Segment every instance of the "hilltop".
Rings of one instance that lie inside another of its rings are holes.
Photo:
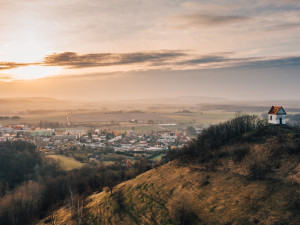
[[[182,150],[169,155],[167,160],[172,160],[165,164],[151,170],[131,180],[122,183],[115,187],[112,192],[104,190],[88,197],[84,204],[70,204],[57,210],[38,224],[75,224],[79,221],[83,224],[299,224],[300,218],[299,210],[300,206],[300,133],[298,129],[287,126],[270,126],[254,117],[245,116],[207,129],[191,144]]]

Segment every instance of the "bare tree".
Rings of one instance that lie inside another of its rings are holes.
[[[77,194],[74,196],[72,191],[70,188],[70,193],[71,197],[69,206],[72,213],[72,217],[76,222],[77,225],[79,225],[83,223],[83,213],[85,205],[84,197],[81,195]]]

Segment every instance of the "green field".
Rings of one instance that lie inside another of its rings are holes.
[[[156,157],[152,157],[148,158],[151,159],[153,161],[159,161],[163,158],[162,157],[166,155],[166,153],[162,153],[158,155],[154,156]]]
[[[49,155],[45,157],[47,157],[56,160],[63,169],[68,171],[74,169],[80,168],[84,166],[85,164],[78,161],[73,158],[61,155]]]

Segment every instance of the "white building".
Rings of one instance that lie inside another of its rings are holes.
[[[161,135],[157,141],[161,143],[175,143],[177,139],[177,135],[176,137],[174,133],[166,133],[162,135]]]
[[[268,113],[268,122],[271,124],[286,124],[286,113],[282,106],[272,106]]]

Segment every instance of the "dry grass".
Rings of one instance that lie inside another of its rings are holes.
[[[78,161],[73,158],[61,155],[49,155],[45,157],[47,157],[51,158],[57,161],[62,168],[63,169],[68,171],[69,170],[80,168],[84,166],[85,164]]]
[[[121,192],[124,194],[123,208],[119,208],[114,196],[109,193],[103,192],[91,196],[87,201],[87,216],[88,222],[97,221],[97,224],[110,224],[114,225],[129,224],[177,224],[175,220],[170,217],[174,211],[174,201],[180,201],[177,197],[188,193],[187,201],[192,198],[192,209],[197,218],[195,224],[251,224],[254,220],[260,224],[275,224],[281,222],[291,224],[297,224],[300,218],[294,210],[288,207],[291,203],[300,194],[299,186],[293,185],[286,185],[282,182],[268,181],[250,181],[246,178],[241,176],[223,172],[208,172],[179,166],[175,163],[170,163],[155,169],[151,170],[139,176],[135,179],[124,182],[119,185],[114,189],[114,193]],[[56,214],[58,220],[64,218],[66,214],[65,209],[63,209]],[[72,224],[71,220],[63,224]]]

